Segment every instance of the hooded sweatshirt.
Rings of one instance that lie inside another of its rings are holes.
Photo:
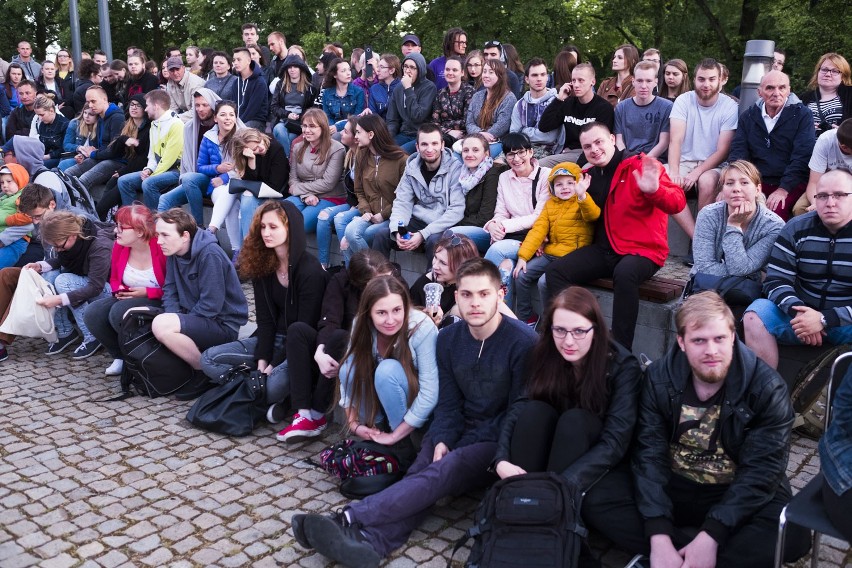
[[[402,134],[406,136],[415,137],[420,126],[431,115],[432,105],[437,93],[437,89],[434,83],[426,78],[426,63],[424,58],[420,53],[412,52],[403,59],[403,66],[406,61],[413,61],[417,67],[417,78],[407,90],[401,85],[391,93],[387,114],[387,123],[391,136]]]
[[[251,121],[266,122],[268,114],[268,87],[260,67],[252,60],[249,65],[252,73],[247,80],[238,75],[236,87],[236,99],[239,118],[246,123]]]
[[[110,103],[105,113],[104,117],[99,119],[96,130],[96,136],[93,144],[97,149],[90,154],[90,158],[96,160],[103,159],[98,156],[98,152],[107,148],[112,141],[121,134],[124,124],[124,115],[121,109],[117,105]]]
[[[388,107],[392,93],[398,88],[401,82],[400,79],[395,79],[389,84],[379,82],[370,86],[369,90],[368,103],[369,108],[373,114],[386,118]]]
[[[47,187],[54,192],[57,209],[69,209],[71,204],[70,198],[64,185],[56,174],[45,167],[43,162],[44,146],[39,140],[23,136],[19,136],[14,138],[15,155],[17,162],[27,170],[33,183],[37,183]]]
[[[324,272],[318,260],[305,250],[306,246],[303,217],[293,204],[285,200],[283,206],[288,218],[288,268],[289,286],[285,289],[279,282],[275,272],[252,281],[255,301],[257,330],[257,342],[254,355],[256,360],[272,361],[276,334],[285,334],[289,326],[296,322],[303,322],[315,328],[320,318],[326,281]]]
[[[150,143],[148,153],[148,160],[146,168],[150,169],[152,176],[160,174],[179,166],[183,146],[184,124],[172,111],[167,111],[159,118],[151,122],[150,133]]]
[[[299,56],[291,55],[284,59],[281,67],[283,74],[291,67],[298,67],[304,74],[309,79],[304,92],[300,93],[295,89],[296,85],[291,85],[292,89],[289,93],[284,91],[285,80],[281,79],[277,83],[271,98],[270,109],[270,120],[276,123],[288,121],[288,116],[291,112],[297,114],[300,118],[308,108],[312,107],[318,93],[316,89],[309,82],[310,70],[306,63]]]
[[[181,157],[180,174],[191,173],[196,172],[197,161],[199,148],[202,140],[203,134],[210,130],[213,126],[212,117],[209,127],[203,124],[193,106],[192,117],[184,126],[184,143]],[[200,94],[205,99],[212,109],[214,109],[218,101],[223,100],[218,95],[208,88],[203,87],[196,89],[196,94]]]
[[[537,99],[533,98],[531,91],[527,91],[515,105],[511,114],[510,132],[520,132],[527,135],[534,145],[544,147],[550,154],[554,154],[558,148],[561,148],[564,137],[564,130],[556,129],[549,132],[543,132],[538,128],[540,119],[545,110],[556,98],[557,90],[552,88],[546,90],[542,97]]]
[[[199,229],[192,240],[189,253],[183,256],[172,255],[167,258],[166,278],[163,287],[163,303],[166,313],[183,313],[214,320],[236,332],[248,320],[248,306],[236,272],[231,262],[212,233]]]
[[[29,225],[33,222],[27,216],[18,214],[17,203],[22,190],[29,182],[30,177],[26,169],[19,164],[8,164],[2,168],[8,168],[15,183],[18,189],[15,193],[10,195],[0,192],[0,231],[4,232],[8,226],[21,225]]]

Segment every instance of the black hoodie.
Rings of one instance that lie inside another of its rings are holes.
[[[255,360],[272,361],[276,334],[285,334],[290,325],[296,322],[303,322],[315,328],[319,319],[326,282],[325,273],[316,257],[306,251],[306,240],[302,215],[292,203],[284,201],[283,206],[288,218],[289,264],[288,268],[289,286],[285,289],[279,282],[275,272],[267,276],[253,280],[257,326],[256,336],[258,340],[254,354]]]
[[[266,122],[268,113],[268,100],[269,96],[267,84],[260,67],[252,60],[249,65],[253,73],[245,80],[241,76],[237,77],[236,93],[239,118],[245,123],[252,121]]]

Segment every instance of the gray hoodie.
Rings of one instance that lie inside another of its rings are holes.
[[[248,306],[236,272],[230,260],[219,245],[215,236],[208,231],[199,229],[193,237],[189,254],[184,257],[173,255],[167,258],[166,276],[163,288],[163,305],[167,313],[184,313],[215,320],[236,332],[248,320]]]
[[[424,57],[419,53],[412,52],[404,58],[403,63],[410,60],[416,64],[418,72],[417,78],[409,89],[403,89],[401,84],[392,92],[387,111],[387,123],[391,136],[401,134],[412,137],[416,137],[418,129],[431,115],[432,105],[437,93],[436,85],[426,77],[427,69]]]
[[[196,172],[198,151],[201,141],[199,134],[201,123],[196,111],[192,108],[192,117],[184,126],[184,145],[181,157],[180,170],[180,174],[192,173]],[[220,97],[210,89],[205,87],[197,88],[195,92],[202,95],[208,103],[213,110]]]
[[[546,90],[541,98],[536,99],[532,97],[531,91],[527,91],[515,105],[511,114],[510,132],[520,132],[526,134],[534,145],[546,147],[551,150],[550,154],[555,153],[556,148],[561,148],[564,137],[564,129],[558,129],[548,132],[542,132],[538,127],[540,118],[546,108],[557,97],[557,89],[551,88]]]

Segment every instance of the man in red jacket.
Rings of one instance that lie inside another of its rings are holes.
[[[614,293],[612,320],[613,336],[628,349],[632,347],[639,302],[639,286],[662,267],[668,255],[667,231],[668,215],[677,213],[686,206],[683,191],[671,181],[658,161],[643,155],[634,155],[616,148],[614,136],[605,124],[593,122],[581,127],[579,138],[587,163],[583,171],[592,179],[588,192],[602,208],[602,213],[596,225],[593,243],[577,250],[551,263],[545,274],[548,296],[554,296],[570,285],[580,285],[598,278],[612,277]]]

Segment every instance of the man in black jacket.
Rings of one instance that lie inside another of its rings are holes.
[[[791,496],[786,471],[794,413],[782,378],[736,339],[734,316],[716,292],[703,292],[686,300],[675,315],[678,346],[649,367],[640,405],[633,463],[637,505],[644,522],[644,534],[649,539],[652,566],[772,566],[779,514]],[[784,559],[791,562],[807,553],[810,537],[805,530],[790,530]]]
[[[439,399],[434,412],[434,419],[417,458],[403,479],[385,490],[344,508],[342,512],[330,516],[298,514],[292,518],[294,537],[304,548],[314,548],[321,554],[349,567],[368,568],[377,567],[381,559],[406,542],[433,505],[442,497],[458,495],[493,482],[497,478],[488,469],[495,455],[502,421],[508,407],[520,392],[522,381],[526,373],[527,355],[538,337],[532,330],[517,320],[501,316],[498,307],[503,298],[499,270],[487,260],[476,258],[464,262],[457,271],[456,303],[463,319],[439,332],[436,349],[439,372]]]

